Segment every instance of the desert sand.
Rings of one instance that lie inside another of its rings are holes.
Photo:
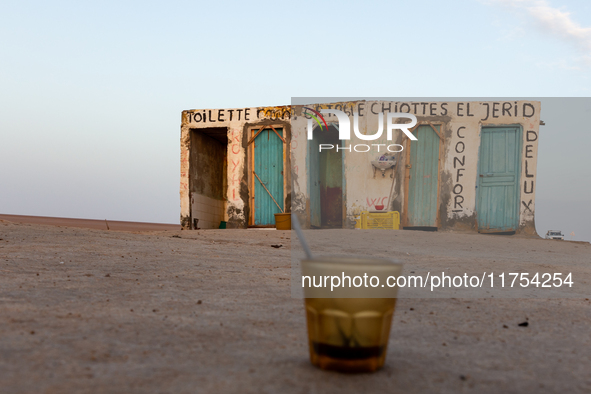
[[[54,217],[37,216],[0,214],[0,220],[16,223],[29,224],[42,224],[56,226],[62,226],[82,228],[107,230],[114,231],[153,231],[180,230],[181,226],[177,224],[166,224],[160,223],[138,222],[106,220],[81,219]]]
[[[291,297],[291,242],[296,242],[290,231],[224,230],[128,232],[9,222],[0,220],[0,385],[2,393],[372,393],[556,393],[591,393],[591,302],[588,296],[546,299],[538,295],[530,298],[399,298],[385,368],[374,374],[348,375],[318,370],[309,363],[303,302]],[[469,265],[477,272],[492,268],[517,269],[522,261],[549,270],[572,270],[576,279],[587,283],[591,273],[591,244],[511,237],[401,231],[319,230],[309,235],[315,253],[359,252],[349,240],[362,240],[373,254],[404,259],[407,269],[442,270]]]

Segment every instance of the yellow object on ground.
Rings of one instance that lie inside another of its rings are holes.
[[[400,226],[400,215],[398,211],[377,212],[361,211],[361,229],[389,229],[398,230]]]
[[[291,230],[291,213],[277,213],[273,215],[275,216],[276,229],[279,230]]]

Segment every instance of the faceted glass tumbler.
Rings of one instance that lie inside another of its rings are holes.
[[[316,282],[309,281],[312,285],[304,289],[310,357],[312,364],[322,369],[346,372],[373,372],[382,367],[385,362],[391,325],[396,303],[397,287],[387,285],[388,277],[397,277],[401,273],[402,265],[386,259],[346,258],[333,257],[302,261],[303,284],[307,277],[315,276]],[[320,277],[327,278],[337,277],[347,284],[349,276],[351,285],[336,288],[329,286],[314,287]],[[368,283],[368,278],[378,277],[371,282],[374,286]]]

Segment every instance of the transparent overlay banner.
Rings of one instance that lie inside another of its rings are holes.
[[[291,221],[298,220],[314,257],[310,263],[292,230],[292,297],[337,298],[585,298],[591,297],[591,245],[585,240],[591,233],[570,231],[588,211],[581,211],[579,201],[590,201],[591,187],[583,179],[590,175],[591,162],[582,147],[591,143],[586,117],[591,107],[590,98],[388,98],[292,97],[289,150],[291,167]],[[401,270],[389,270],[376,263],[377,259],[403,265]],[[536,210],[537,201],[555,201],[552,209],[546,203],[543,210]],[[332,259],[319,265],[313,261],[328,258]]]

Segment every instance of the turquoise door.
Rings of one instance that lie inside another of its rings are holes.
[[[481,140],[479,158],[479,167],[477,213],[478,228],[479,232],[512,232],[517,230],[519,219],[519,185],[521,141],[521,133],[519,127],[500,127],[496,128],[483,128],[481,134]]]
[[[414,134],[417,138],[417,141],[410,141],[410,159],[408,201],[407,208],[407,218],[405,226],[410,227],[437,227],[438,178],[439,172],[439,148],[440,140],[438,135],[430,125],[423,125],[418,127]],[[435,128],[440,132],[440,125],[434,125]]]
[[[283,140],[271,129],[265,129],[256,136],[254,143],[254,196],[254,224],[258,226],[270,226],[275,224],[274,213],[281,213],[281,209],[284,209],[284,196],[283,192],[284,188],[283,175]],[[279,128],[274,129],[281,135],[283,130]]]
[[[309,150],[308,151],[308,170],[309,178],[308,180],[310,200],[310,223],[312,227],[321,227],[321,209],[320,176],[320,161],[319,142],[316,134],[320,131],[315,129],[315,137],[311,140],[308,141]]]

